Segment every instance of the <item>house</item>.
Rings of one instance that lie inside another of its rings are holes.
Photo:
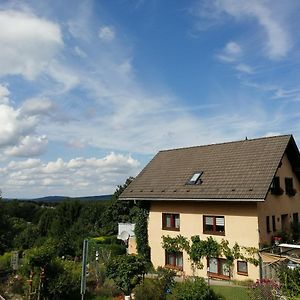
[[[212,235],[218,242],[225,238],[232,246],[236,241],[240,246],[261,248],[271,244],[274,236],[279,232],[289,230],[291,221],[299,221],[300,205],[300,155],[296,144],[292,135],[277,136],[202,146],[160,151],[149,163],[121,195],[120,200],[150,201],[150,208],[148,224],[149,245],[151,249],[151,260],[154,266],[167,266],[182,270],[187,275],[193,275],[191,266],[186,253],[168,253],[161,246],[162,236],[168,236],[174,237],[179,234],[188,238],[198,234],[202,240]],[[260,268],[243,261],[234,261],[232,278],[240,280],[247,279],[255,280],[260,277]],[[225,267],[225,260],[221,258],[214,258],[204,262],[208,268],[210,277],[228,278],[228,272]],[[207,268],[195,273],[200,276],[207,276]]]

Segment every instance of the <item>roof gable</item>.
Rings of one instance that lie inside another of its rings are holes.
[[[133,199],[176,199],[199,200],[203,199],[210,200],[229,200],[233,199],[250,200],[263,200],[267,193],[271,182],[288,145],[296,146],[294,140],[291,135],[280,136],[226,143],[162,151],[158,153],[127,188],[122,194],[120,198]],[[202,172],[200,184],[187,184],[191,177],[201,170]],[[297,148],[289,151],[299,160],[299,153]]]

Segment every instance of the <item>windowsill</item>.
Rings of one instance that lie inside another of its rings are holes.
[[[240,275],[244,276],[248,276],[248,273],[244,272],[239,272],[238,270],[237,274]]]
[[[226,280],[230,279],[230,276],[223,275],[214,273],[208,272],[208,276],[212,278],[224,279]]]
[[[180,231],[180,228],[170,227],[162,227],[162,230],[175,231]]]
[[[225,232],[221,232],[209,231],[204,231],[203,234],[212,235],[214,235],[225,236]]]
[[[165,268],[176,270],[181,271],[183,271],[183,267],[181,266],[180,268],[180,266],[166,265],[165,264]]]

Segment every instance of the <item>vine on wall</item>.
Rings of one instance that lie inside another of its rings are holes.
[[[139,203],[137,207],[136,215],[134,219],[135,221],[135,233],[137,246],[137,250],[138,254],[142,256],[145,260],[150,262],[150,249],[148,239],[148,225],[149,207],[144,204]]]
[[[212,258],[225,257],[228,265],[231,268],[235,259],[241,259],[252,264],[256,266],[260,263],[257,257],[258,251],[255,247],[247,247],[241,246],[236,243],[230,248],[228,240],[221,239],[221,242],[217,242],[214,238],[210,236],[205,240],[201,240],[198,235],[192,236],[190,241],[185,237],[179,235],[173,238],[169,236],[162,236],[162,246],[166,251],[171,252],[181,252],[185,251],[188,255],[191,262],[193,268],[203,269],[202,258]]]

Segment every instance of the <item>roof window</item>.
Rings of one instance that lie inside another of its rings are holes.
[[[199,172],[195,172],[192,177],[188,180],[187,184],[191,184],[192,185],[197,184],[201,184],[202,182],[203,181],[199,178],[202,176],[203,172],[204,171],[197,171]]]

